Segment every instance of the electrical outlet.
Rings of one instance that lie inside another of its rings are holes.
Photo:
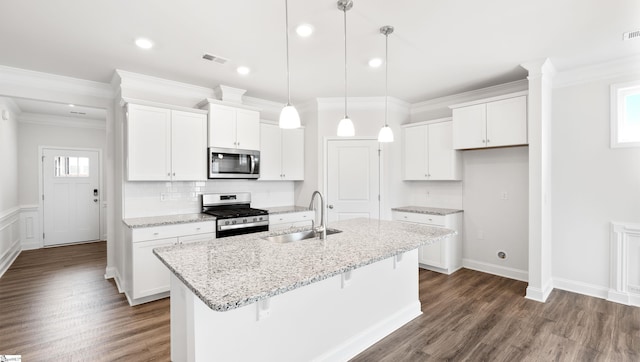
[[[160,198],[161,201],[167,201],[169,198],[169,194],[167,193],[161,193]]]
[[[507,191],[503,191],[501,194],[500,198],[503,200],[507,200],[508,198],[508,193]]]

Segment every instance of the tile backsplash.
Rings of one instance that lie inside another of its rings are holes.
[[[176,182],[125,182],[124,189],[125,200],[124,205],[124,217],[126,218],[194,213],[200,212],[200,195],[204,193],[250,192],[252,196],[252,207],[262,208],[269,207],[294,205],[294,183],[290,181],[276,181],[228,180],[211,180],[207,181],[188,182],[184,181]]]

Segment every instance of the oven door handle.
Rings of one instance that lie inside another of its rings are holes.
[[[255,172],[255,156],[253,155],[249,155],[251,168],[250,169],[250,174],[254,174]]]
[[[226,225],[218,225],[218,231],[230,230],[235,229],[246,228],[260,226],[264,226],[269,224],[268,220],[264,221],[261,221],[249,223],[236,224]]]

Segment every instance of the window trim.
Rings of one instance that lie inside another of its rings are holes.
[[[611,98],[610,107],[611,113],[610,124],[611,122],[610,133],[611,141],[610,148],[623,148],[640,147],[640,141],[634,142],[620,142],[618,139],[618,135],[619,125],[622,120],[621,117],[624,112],[623,108],[624,104],[623,102],[624,98],[629,92],[630,89],[637,88],[640,92],[640,80],[635,80],[635,81],[613,84],[611,86]]]

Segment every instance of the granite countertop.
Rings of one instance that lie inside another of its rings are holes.
[[[435,215],[447,215],[451,214],[460,213],[464,211],[459,209],[435,208],[431,207],[411,206],[405,206],[393,208],[390,210],[397,211],[415,213]]]
[[[169,215],[148,217],[132,218],[123,219],[123,223],[130,228],[140,228],[158,226],[188,223],[207,221],[215,221],[215,217],[207,214],[197,213],[190,214]]]
[[[277,214],[294,213],[299,212],[310,211],[307,207],[297,206],[282,206],[278,207],[272,207],[266,208],[264,209],[268,210],[269,214]]]
[[[277,243],[262,238],[283,233],[263,232],[216,239],[210,241],[176,245],[154,249],[154,254],[195,294],[214,311],[227,311],[319,281],[414,249],[454,234],[453,230],[417,224],[363,219],[354,219],[330,223],[330,227],[344,231],[327,236],[327,240],[310,239],[287,243]]]

